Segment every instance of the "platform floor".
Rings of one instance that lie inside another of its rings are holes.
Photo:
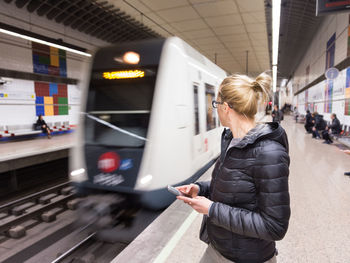
[[[0,162],[3,162],[17,159],[41,154],[45,153],[58,151],[71,148],[74,143],[74,133],[67,134],[52,136],[51,140],[46,137],[41,137],[33,139],[27,140],[18,141],[0,142]]]
[[[277,247],[279,251],[278,262],[287,263],[321,263],[350,262],[350,178],[343,175],[344,171],[350,171],[350,156],[345,154],[335,145],[322,144],[322,140],[312,139],[310,134],[306,134],[302,124],[295,124],[291,117],[287,116],[282,124],[286,131],[289,139],[291,163],[290,168],[290,185],[291,207],[292,212],[289,229],[285,237],[282,241],[277,242]],[[207,246],[199,240],[198,235],[202,216],[198,215],[182,239],[175,247],[165,262],[170,263],[185,263],[198,262]]]

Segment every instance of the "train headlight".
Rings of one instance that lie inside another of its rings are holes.
[[[133,64],[138,64],[140,60],[140,56],[139,54],[135,52],[129,51],[124,54],[123,59],[124,63]]]
[[[70,173],[71,176],[74,177],[81,175],[85,173],[85,169],[84,168],[80,168],[80,169],[75,170]]]
[[[140,182],[143,186],[144,185],[148,183],[152,180],[153,176],[151,175],[147,175],[145,176],[142,178],[141,178]]]

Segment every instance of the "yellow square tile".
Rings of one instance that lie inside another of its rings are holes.
[[[44,99],[44,103],[46,107],[46,103],[47,104],[53,105],[53,97],[45,96]]]
[[[59,59],[58,55],[50,55],[50,65],[52,66],[59,67]]]
[[[53,97],[45,96],[44,99],[44,106],[45,116],[53,116],[54,114]]]
[[[45,105],[44,108],[45,112],[45,116],[53,116],[54,114],[54,109],[53,105]]]
[[[58,52],[58,48],[52,47],[50,45],[50,55],[54,55],[58,56],[59,50]]]

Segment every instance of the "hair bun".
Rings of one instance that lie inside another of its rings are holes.
[[[259,83],[255,80],[254,82],[253,80],[252,87],[255,92],[263,92],[263,91]]]

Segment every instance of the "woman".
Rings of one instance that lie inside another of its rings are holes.
[[[290,204],[288,186],[289,165],[288,140],[284,130],[277,122],[256,125],[255,120],[260,97],[267,98],[271,82],[271,77],[263,73],[254,80],[244,75],[235,75],[228,77],[221,83],[217,99],[212,105],[217,108],[221,125],[230,128],[222,133],[222,149],[213,171],[211,181],[181,186],[177,189],[193,198],[181,196],[176,197],[189,205],[198,212],[204,214],[200,237],[204,241],[209,245],[200,262],[247,262],[251,263],[276,262],[276,256],[275,240],[281,240],[287,231],[290,214]]]
[[[49,128],[44,120],[42,115],[40,115],[39,114],[38,119],[36,123],[36,127],[40,127],[43,133],[47,133],[48,138],[51,139],[51,133]]]

